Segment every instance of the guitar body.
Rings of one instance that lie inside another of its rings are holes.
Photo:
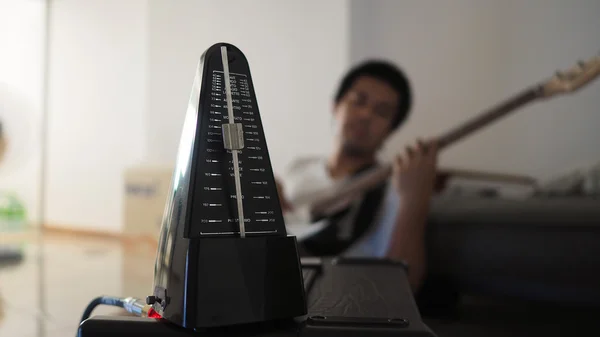
[[[330,189],[334,186],[334,182],[328,177],[325,167],[325,163],[323,159],[319,157],[308,157],[304,158],[300,158],[293,162],[282,176],[285,182],[284,189],[284,197],[288,200],[301,200],[305,195],[309,198],[320,191]],[[312,221],[312,215],[313,211],[308,204],[295,203],[293,210],[284,212],[284,219],[288,233],[297,237],[299,242],[317,233],[327,225],[327,219],[315,222]],[[347,204],[336,203],[338,208],[348,207]]]

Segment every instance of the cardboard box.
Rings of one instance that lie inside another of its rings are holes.
[[[127,236],[149,236],[158,239],[164,210],[171,183],[173,168],[167,167],[140,166],[127,169],[124,176],[124,187],[123,191],[124,195],[124,228],[124,234]]]

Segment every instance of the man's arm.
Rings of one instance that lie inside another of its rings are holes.
[[[387,253],[387,257],[393,260],[406,262],[409,267],[408,278],[410,285],[414,292],[418,291],[423,281],[426,271],[426,262],[424,242],[425,242],[425,225],[427,217],[427,212],[419,209],[410,203],[401,202],[396,218],[394,229],[392,233],[391,242]]]
[[[423,281],[426,271],[425,240],[425,229],[429,211],[429,206],[435,183],[437,159],[437,148],[435,143],[426,144],[419,142],[417,148],[407,148],[406,154],[397,158],[394,167],[394,184],[400,197],[394,230],[390,239],[390,245],[386,256],[393,260],[400,260],[406,262],[409,266],[408,279],[414,292],[418,291]]]

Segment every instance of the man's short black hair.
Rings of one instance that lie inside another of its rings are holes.
[[[396,90],[399,96],[399,104],[397,112],[392,123],[392,131],[400,126],[407,118],[412,107],[412,93],[410,83],[407,77],[401,69],[389,62],[381,60],[368,60],[357,65],[351,69],[343,78],[335,96],[335,102],[338,103],[353,85],[356,79],[362,76],[367,76],[375,78],[386,83]]]

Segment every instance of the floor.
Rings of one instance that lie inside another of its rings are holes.
[[[48,235],[41,246],[36,244],[35,236],[17,240],[25,253],[25,259],[18,264],[0,265],[0,336],[29,337],[42,337],[75,336],[80,317],[88,303],[97,296],[104,295],[144,297],[151,293],[155,246],[142,240],[134,244],[115,239],[65,236],[67,235]],[[600,310],[555,310],[541,306],[517,304],[511,305],[484,304],[466,301],[459,320],[424,319],[426,323],[439,337],[483,336],[567,336],[583,330],[594,331],[591,335],[600,335],[596,322],[600,316]],[[98,307],[93,314],[122,315],[122,309],[106,307]]]
[[[117,239],[76,237],[61,235],[48,235],[41,246],[35,243],[35,235],[20,243],[26,257],[19,264],[5,265],[0,264],[0,336],[29,337],[43,337],[74,336],[84,309],[91,300],[100,295],[129,296],[137,296],[144,298],[151,293],[154,257],[155,248],[148,244],[133,248]],[[123,309],[107,307],[98,307],[93,314],[121,314]]]

